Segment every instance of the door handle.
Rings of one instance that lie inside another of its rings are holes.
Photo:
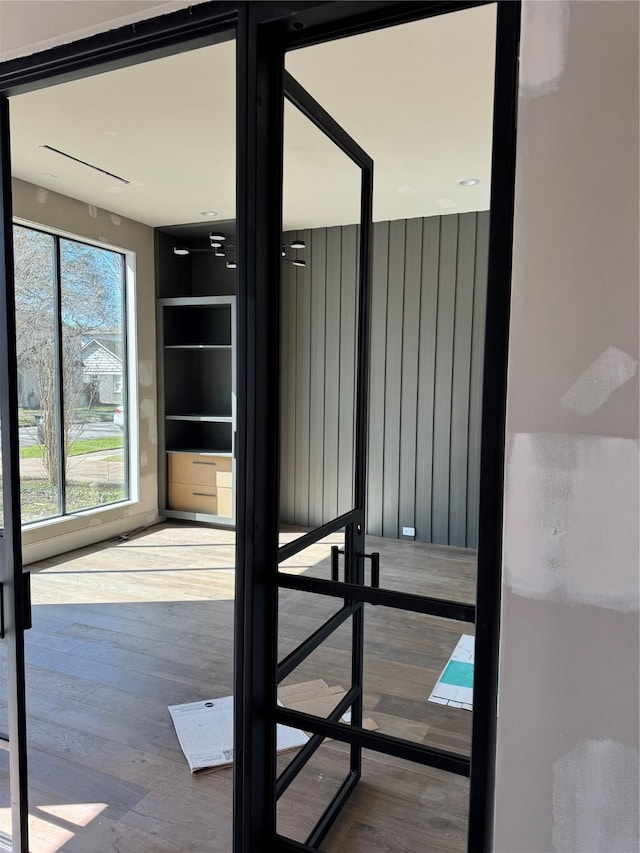
[[[22,572],[23,592],[22,600],[23,608],[22,618],[24,631],[32,627],[31,603],[31,579],[30,572]],[[4,596],[4,588],[5,584],[0,583],[0,639],[5,638],[5,619]]]
[[[331,578],[332,582],[339,582],[339,555],[344,554],[344,551],[337,546],[331,546]]]
[[[371,562],[371,581],[370,586],[373,588],[378,589],[380,584],[380,556],[379,552],[373,552],[370,554],[362,554],[363,559],[369,559]]]

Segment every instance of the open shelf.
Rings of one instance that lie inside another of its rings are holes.
[[[173,344],[171,345],[165,345],[165,349],[192,350],[231,350],[231,345],[201,344]]]
[[[159,488],[162,511],[169,517],[232,526],[235,518],[234,500],[235,478],[234,442],[235,416],[235,299],[233,295],[235,274],[224,267],[225,281],[212,281],[211,276],[221,271],[206,254],[181,257],[173,255],[172,246],[179,239],[181,244],[198,248],[198,244],[182,238],[180,228],[176,226],[176,234],[156,232],[158,303],[158,351],[161,386],[159,429],[160,469]],[[230,282],[231,290],[225,289]]]
[[[213,347],[226,347],[231,348],[232,340],[231,315],[231,307],[228,302],[219,304],[181,305],[165,305],[163,312],[163,341],[165,348],[182,347],[192,348]]]
[[[199,453],[205,453],[231,455],[233,447],[233,426],[230,418],[227,422],[198,421],[166,418],[165,423],[165,450]]]
[[[184,421],[203,422],[232,423],[232,416],[226,416],[202,415],[196,414],[167,414],[165,416],[166,420],[177,420]]]

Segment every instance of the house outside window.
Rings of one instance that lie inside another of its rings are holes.
[[[120,252],[17,224],[14,229],[17,352],[19,392],[21,506],[23,524],[63,516],[128,500],[128,433],[113,423],[115,406],[126,402],[127,369],[125,256]]]

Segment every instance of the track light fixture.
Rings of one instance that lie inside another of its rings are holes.
[[[233,257],[235,246],[235,240],[227,240],[226,235],[220,232],[209,232],[210,248],[192,248],[187,246],[181,245],[174,246],[173,251],[176,256],[189,256],[191,253],[212,252],[216,258],[224,258],[228,255],[226,250],[231,250],[232,259],[226,262],[226,268],[234,271],[237,267],[237,262]],[[295,239],[290,242],[289,246],[283,244],[281,248],[281,256],[282,260],[286,261],[297,267],[306,267],[306,260],[297,256],[291,258],[286,256],[288,248],[292,249],[296,252],[306,248],[305,240]]]
[[[185,246],[174,246],[173,251],[175,255],[184,256],[197,252],[212,252],[216,258],[225,258],[227,255],[226,249],[235,250],[235,240],[231,239],[227,241],[226,235],[220,232],[209,232],[210,248],[193,248]],[[236,269],[237,265],[235,259],[226,263],[227,269]]]
[[[286,261],[297,267],[306,267],[306,261],[296,255],[294,258],[287,257],[287,246],[282,245],[281,250],[281,258]],[[305,241],[299,239],[295,239],[290,242],[289,247],[295,251],[301,250],[306,248],[306,244]]]

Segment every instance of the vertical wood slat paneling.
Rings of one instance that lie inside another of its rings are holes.
[[[309,467],[310,433],[311,326],[311,269],[308,263],[304,268],[291,268],[296,270],[297,307],[296,322],[296,362],[295,399],[293,407],[295,411],[295,437],[296,441],[295,462],[295,482],[294,507],[291,516],[297,518],[297,523],[307,527],[309,523]],[[304,240],[309,252],[312,238],[311,230],[297,231],[295,237]]]
[[[369,418],[368,465],[367,476],[367,517],[368,531],[374,535],[382,535],[382,516],[384,465],[384,391],[385,387],[387,339],[386,334],[386,319],[388,276],[389,222],[374,223],[373,238],[371,295],[371,332]]]
[[[474,267],[475,271],[471,360],[470,391],[468,432],[469,452],[467,470],[467,519],[466,542],[472,547],[476,547],[478,532],[478,513],[479,491],[482,382],[484,355],[485,312],[487,289],[489,234],[489,211],[477,213],[475,258]]]
[[[325,361],[324,455],[323,504],[323,519],[329,519],[337,516],[338,473],[338,429],[340,398],[340,356],[341,342],[340,337],[341,259],[341,227],[332,227],[327,229],[327,246],[325,324],[326,334]]]
[[[320,523],[323,517],[324,436],[325,376],[325,297],[326,275],[326,229],[313,229],[309,254],[311,279],[311,297],[310,332],[311,348],[310,371],[310,436],[309,459],[309,524],[314,526]],[[295,515],[285,520],[296,523]],[[291,405],[291,401],[283,399],[283,405]]]
[[[356,352],[356,330],[357,262],[359,241],[358,228],[355,224],[342,228],[341,265],[340,347],[339,404],[338,433],[338,514],[342,514],[353,507],[354,489],[354,451]]]
[[[432,509],[432,541],[439,543],[449,543],[449,480],[451,437],[451,418],[453,363],[453,346],[456,294],[456,266],[458,246],[458,215],[442,217],[440,237],[439,264],[439,293],[437,318],[434,407]],[[437,494],[438,500],[433,499]]]
[[[451,442],[449,476],[449,544],[463,547],[466,543],[467,499],[467,478],[472,329],[476,229],[476,215],[472,213],[459,215],[458,232],[458,250],[456,268],[456,288],[451,406]]]
[[[421,219],[413,219],[406,222],[403,318],[402,379],[400,413],[400,472],[398,509],[399,513],[400,536],[403,526],[415,526],[416,479],[417,469],[417,415],[419,384],[418,377],[419,359],[423,223]]]
[[[477,536],[479,429],[489,216],[488,212],[375,224],[373,248],[368,494],[367,499],[369,533],[397,537],[404,526],[415,527],[418,540],[475,547]],[[294,443],[294,451],[283,454],[283,467],[294,463],[295,473],[283,470],[283,521],[304,525],[317,525],[352,505],[355,290],[351,287],[357,263],[357,226],[343,226],[295,233],[306,240],[308,266],[296,278],[295,290],[282,314],[287,318],[283,331],[293,336],[294,344],[282,351],[287,353],[287,375],[283,375],[283,431]]]
[[[432,541],[433,448],[435,374],[436,354],[436,337],[438,306],[439,256],[441,218],[431,217],[423,221],[420,329],[418,352],[418,384],[419,388],[417,416],[417,469],[415,521],[416,539],[428,542]]]
[[[382,535],[393,538],[398,537],[400,462],[400,409],[401,401],[404,285],[405,237],[406,220],[390,222],[387,306],[387,333],[384,426],[383,529]]]
[[[295,269],[290,263],[282,263],[281,320],[282,327],[280,365],[282,392],[282,400],[289,400],[295,397],[296,347],[297,342],[296,327],[297,295]],[[295,406],[284,406],[281,411],[281,473],[280,510],[282,518],[290,517],[295,511],[294,499],[295,495],[296,450],[295,431]]]

